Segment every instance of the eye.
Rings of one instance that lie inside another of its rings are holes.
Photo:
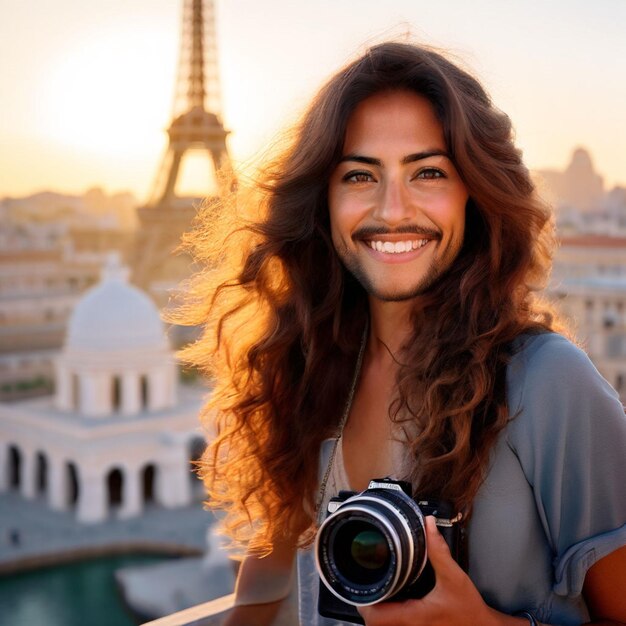
[[[437,168],[431,167],[426,167],[419,171],[415,176],[416,179],[429,180],[439,179],[442,178],[446,178],[445,173],[441,170]]]
[[[342,177],[342,181],[351,183],[372,182],[376,182],[373,176],[370,172],[364,171],[349,171]]]

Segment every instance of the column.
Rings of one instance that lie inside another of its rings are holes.
[[[81,481],[79,489],[79,496],[77,512],[77,517],[80,522],[89,523],[97,523],[105,520],[108,514],[107,507],[107,497],[104,473],[98,469],[93,469],[87,470],[84,466],[80,466],[80,477]]]
[[[8,481],[9,475],[9,466],[8,447],[5,442],[0,442],[0,493],[7,491],[9,487]]]
[[[68,492],[67,479],[65,472],[64,462],[60,459],[50,457],[48,468],[48,501],[50,506],[53,510],[64,511],[68,509]]]
[[[164,396],[164,386],[166,383],[166,379],[163,373],[163,368],[151,370],[147,375],[148,383],[148,410],[152,411],[161,409],[165,407]]]
[[[92,374],[86,372],[78,375],[79,393],[79,405],[77,408],[80,413],[86,416],[90,416],[97,415],[96,400],[97,395],[96,388],[96,382]]]
[[[167,366],[168,373],[167,376],[167,406],[172,407],[176,406],[178,399],[178,369],[175,362],[171,361]]]
[[[59,361],[55,362],[56,378],[56,394],[55,403],[58,409],[65,411],[70,411],[77,407],[73,407],[72,386],[71,375],[65,365]]]
[[[109,373],[95,372],[88,372],[80,376],[81,390],[80,389],[81,404],[81,411],[84,415],[92,417],[102,417],[112,414],[112,377]]]
[[[184,441],[175,440],[168,443],[168,449],[162,456],[162,461],[159,465],[158,470],[159,480],[157,485],[159,502],[169,509],[188,505],[191,501],[191,487],[189,478],[190,466]]]
[[[119,512],[119,517],[124,519],[138,516],[142,511],[142,500],[141,477],[140,471],[137,468],[125,469],[124,482],[123,502]]]
[[[172,407],[176,402],[176,365],[172,362],[166,362],[158,368],[154,369],[148,373],[149,395],[148,401],[150,410],[155,410]]]
[[[122,380],[121,399],[122,403],[121,408],[121,413],[124,415],[135,415],[140,412],[141,406],[140,383],[140,378],[137,372],[133,371],[123,372]]]
[[[35,459],[32,451],[27,450],[23,450],[21,473],[21,483],[20,487],[22,496],[27,499],[32,499],[36,496],[35,473]]]

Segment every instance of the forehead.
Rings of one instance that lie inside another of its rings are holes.
[[[412,91],[392,91],[379,93],[365,99],[355,108],[348,121],[344,142],[344,154],[366,149],[373,150],[387,146],[392,143],[400,150],[405,148],[412,152],[416,147],[446,149],[442,127],[429,100],[425,97]]]

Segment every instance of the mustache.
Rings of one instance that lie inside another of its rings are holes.
[[[417,225],[410,225],[406,224],[392,229],[381,226],[365,226],[358,229],[352,234],[352,239],[366,239],[376,235],[405,234],[412,234],[419,235],[438,240],[443,236],[439,229]]]

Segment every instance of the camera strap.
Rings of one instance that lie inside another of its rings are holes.
[[[337,451],[337,447],[341,438],[346,423],[348,419],[361,370],[369,328],[369,323],[367,323],[364,329],[350,389],[347,398],[342,416],[332,446],[323,477],[321,481],[316,504],[317,520],[317,525],[320,526],[324,518],[325,512],[322,507],[325,497],[328,480],[334,463]]]

